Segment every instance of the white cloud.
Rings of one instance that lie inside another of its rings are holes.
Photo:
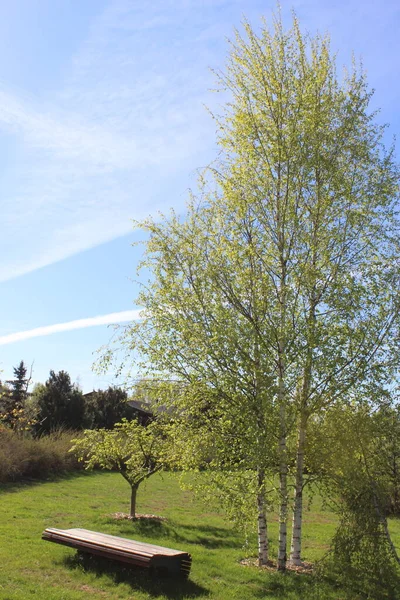
[[[140,319],[141,310],[127,310],[98,316],[80,319],[52,325],[39,327],[24,331],[6,335],[0,337],[0,346],[37,337],[42,337],[57,333],[97,326],[114,324],[136,320]]]
[[[212,19],[212,9],[205,15],[181,0],[143,4],[135,1],[113,0],[101,16],[94,21],[87,39],[73,58],[60,89],[50,92],[44,88],[42,97],[13,92],[0,85],[0,129],[7,133],[6,141],[11,140],[13,162],[3,169],[1,206],[2,234],[0,241],[0,282],[42,267],[129,232],[132,218],[137,219],[173,205],[179,209],[183,204],[190,177],[197,166],[202,166],[204,154],[213,142],[213,125],[202,105],[207,101],[210,76],[207,67],[214,62],[204,43],[196,41],[186,24],[189,17],[198,31],[208,28]]]
[[[1,195],[0,282],[42,267],[129,232],[132,218],[140,218],[172,206],[179,210],[183,207],[187,187],[196,168],[204,166],[215,156],[213,124],[202,104],[215,108],[220,98],[207,91],[215,82],[207,67],[222,68],[227,50],[225,36],[232,36],[233,25],[239,26],[243,11],[255,25],[262,11],[270,18],[271,10],[263,0],[167,0],[111,0],[102,14],[93,20],[87,37],[57,76],[57,88],[45,81],[38,96],[29,95],[29,90],[16,93],[0,84],[0,132],[6,132],[3,152],[7,159],[0,164],[2,190]],[[356,33],[360,47],[367,30],[373,32],[377,26],[375,4],[350,1],[352,18],[343,23],[341,7],[330,5],[329,9],[315,11],[316,2],[295,1],[302,24],[313,29],[334,27],[333,38],[344,53]],[[387,47],[369,45],[368,65],[375,64],[375,71],[381,73],[389,69],[396,74],[396,63],[384,58],[390,55]],[[380,38],[393,19],[397,4],[390,4],[378,16]],[[360,18],[365,26],[353,29]]]

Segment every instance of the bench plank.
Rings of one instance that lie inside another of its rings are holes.
[[[156,570],[167,570],[173,573],[188,577],[191,566],[191,555],[182,551],[110,535],[83,529],[72,529],[64,530],[53,528],[47,528],[42,535],[42,539],[72,547],[78,550],[135,565],[150,568]]]

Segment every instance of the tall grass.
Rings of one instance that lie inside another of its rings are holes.
[[[72,438],[76,438],[78,433],[69,431],[60,431],[36,439],[26,436],[22,436],[8,429],[0,429],[0,482],[11,482],[29,478],[38,479],[81,468],[83,467],[69,451]]]

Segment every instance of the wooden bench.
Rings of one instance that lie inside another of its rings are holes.
[[[176,550],[106,534],[102,534],[84,529],[70,529],[64,530],[53,528],[47,528],[42,535],[42,539],[71,547],[83,552],[111,559],[132,565],[148,568],[157,573],[168,573],[188,578],[190,571],[192,558],[190,554]]]

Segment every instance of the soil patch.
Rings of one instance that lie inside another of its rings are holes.
[[[142,514],[138,513],[135,517],[133,517],[127,513],[118,512],[111,515],[113,519],[119,520],[142,521],[155,521],[159,522],[168,520],[166,518],[158,515],[152,514]]]

